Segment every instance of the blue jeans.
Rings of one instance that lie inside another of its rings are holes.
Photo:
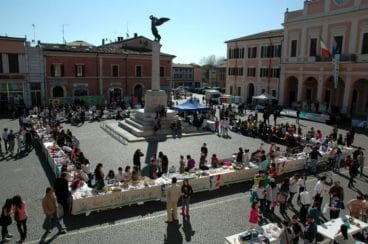
[[[63,230],[62,229],[62,227],[59,220],[57,216],[57,213],[55,213],[51,216],[47,216],[48,220],[49,222],[50,220],[51,226],[50,224],[50,229],[48,229],[48,231],[54,228],[54,227],[58,228],[59,231]]]

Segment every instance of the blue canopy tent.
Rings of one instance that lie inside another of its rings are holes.
[[[180,112],[188,112],[199,111],[208,110],[209,108],[209,107],[205,105],[200,103],[198,100],[194,99],[190,99],[185,102],[181,104],[174,105],[173,104],[172,109],[176,110]]]

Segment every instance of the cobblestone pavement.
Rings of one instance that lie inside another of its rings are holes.
[[[226,236],[243,231],[247,226],[247,219],[250,206],[248,192],[250,183],[242,183],[223,188],[217,191],[197,193],[192,198],[190,223],[180,220],[180,227],[165,224],[166,216],[165,205],[160,202],[154,202],[95,213],[88,216],[81,215],[65,218],[64,223],[68,230],[67,235],[57,236],[55,231],[47,236],[45,242],[63,243],[223,243]],[[71,127],[65,124],[65,128],[70,128],[75,135],[80,141],[82,150],[92,163],[92,168],[99,162],[104,162],[104,171],[131,164],[134,151],[140,147],[147,157],[154,152],[162,151],[167,154],[171,165],[178,165],[179,155],[191,154],[198,161],[202,143],[207,142],[209,154],[216,153],[219,158],[228,158],[241,146],[252,151],[259,147],[261,140],[242,136],[238,134],[230,133],[231,139],[221,138],[214,134],[212,135],[174,139],[158,142],[137,142],[124,145],[113,139],[99,127],[98,122],[92,123],[87,123],[80,127]],[[27,242],[38,243],[44,233],[41,227],[44,217],[41,206],[41,202],[45,189],[53,180],[52,174],[42,155],[37,154],[34,150],[29,154],[17,159],[7,158],[0,160],[0,175],[2,183],[0,187],[1,205],[5,202],[6,198],[19,194],[26,200],[29,214]],[[346,200],[355,196],[355,192],[347,188],[347,170],[342,176],[329,173],[333,179],[340,179],[345,187],[346,195]],[[303,130],[312,126],[316,129],[320,129],[325,134],[331,131],[331,126],[302,120]],[[357,134],[354,144],[367,150],[368,140],[367,135]],[[17,121],[2,119],[0,123],[0,131],[6,128],[18,129]],[[367,193],[367,177],[357,178],[357,186],[363,193]],[[15,235],[13,242],[20,238],[13,223],[9,231]],[[311,188],[317,179],[311,176],[308,180],[308,187]],[[295,120],[290,118],[280,118],[277,123]],[[289,217],[293,212],[289,211]]]

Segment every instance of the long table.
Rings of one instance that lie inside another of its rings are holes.
[[[93,192],[92,188],[88,190],[84,189],[78,190],[73,196],[72,214],[76,215],[84,213],[88,215],[92,211],[114,208],[135,204],[139,204],[150,201],[165,199],[165,189],[171,182],[171,178],[175,176],[179,179],[179,183],[181,184],[181,180],[187,178],[195,193],[196,192],[215,190],[223,186],[252,180],[254,176],[258,173],[259,168],[256,164],[250,163],[250,167],[238,170],[234,169],[231,167],[216,169],[211,169],[200,173],[204,174],[199,175],[194,173],[183,175],[177,173],[167,175],[156,180],[155,181],[154,185],[144,186],[143,181],[135,187],[116,192]],[[280,162],[280,174],[294,171],[303,170],[307,159],[301,155],[298,157],[290,159],[283,158]],[[351,154],[352,149],[344,148],[344,154]],[[324,154],[322,159],[327,159],[328,154]]]
[[[364,222],[352,217],[348,215],[346,215],[346,216],[335,219],[333,219],[329,221],[317,226],[317,229],[318,233],[331,240],[334,240],[337,236],[341,236],[342,234],[341,233],[337,234],[340,229],[341,224],[347,224],[351,227],[348,228],[348,233],[351,234],[355,234],[359,232],[364,229],[368,229],[368,224]],[[352,219],[354,223],[351,223],[347,220]]]
[[[263,229],[264,236],[267,237],[271,244],[272,243],[278,243],[279,237],[281,233],[281,229],[278,227],[276,223],[269,223],[269,224],[261,226],[259,227]],[[225,244],[239,244],[243,243],[238,239],[240,238],[238,237],[247,232],[243,232],[229,236],[225,238]],[[272,235],[270,229],[272,229],[273,234]]]

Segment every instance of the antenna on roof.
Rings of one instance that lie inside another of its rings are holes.
[[[66,41],[64,35],[64,27],[69,25],[67,24],[62,24],[62,40],[63,44],[66,44]]]
[[[36,28],[35,24],[32,24],[33,32],[33,38],[32,42],[34,45],[36,41],[35,34],[35,26]]]

